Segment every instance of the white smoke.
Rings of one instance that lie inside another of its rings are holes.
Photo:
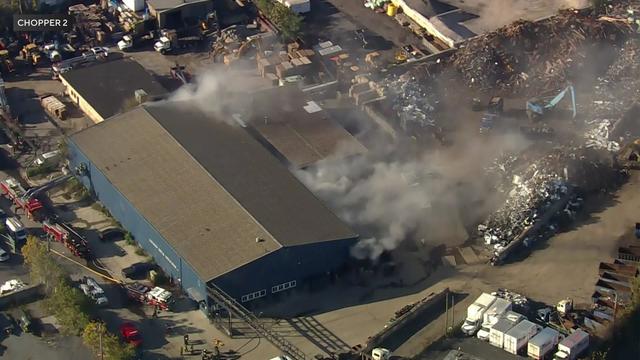
[[[434,184],[428,180],[433,175],[428,164],[421,159],[385,161],[384,156],[369,154],[352,158],[331,159],[320,162],[310,169],[298,171],[297,176],[316,194],[330,203],[342,219],[349,223],[369,230],[376,237],[365,237],[352,250],[353,256],[362,259],[366,258],[375,259],[385,251],[396,248],[424,219],[425,211],[431,207],[431,191]]]
[[[171,101],[190,101],[202,111],[215,119],[225,121],[232,125],[239,125],[233,117],[228,114],[233,114],[242,109],[241,99],[247,96],[246,88],[243,89],[242,84],[247,81],[240,75],[232,71],[220,71],[208,70],[198,75],[193,83],[186,84],[177,89],[168,100]]]

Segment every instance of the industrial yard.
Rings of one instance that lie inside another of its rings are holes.
[[[50,8],[27,6],[26,13],[68,15],[74,26],[61,31],[21,31],[8,27],[0,34],[1,106],[0,231],[0,355],[12,360],[47,353],[47,358],[102,359],[425,359],[628,359],[637,357],[640,268],[640,144],[639,110],[640,3],[634,0],[588,1],[500,2],[407,0],[296,0],[214,1],[126,0],[120,1],[51,2]]]

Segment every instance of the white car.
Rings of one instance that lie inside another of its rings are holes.
[[[108,300],[104,293],[104,291],[94,279],[88,277],[84,279],[85,283],[80,283],[79,287],[83,292],[86,296],[93,300],[97,305],[104,305],[108,304]]]
[[[16,279],[11,279],[13,280],[9,280],[3,284],[0,288],[0,295],[15,291],[25,287],[26,285],[25,283],[20,280]]]
[[[0,248],[0,262],[4,262],[8,260],[9,260],[10,256],[9,252],[6,251]]]
[[[109,50],[107,47],[94,47],[89,50],[95,55],[101,55],[108,56]]]

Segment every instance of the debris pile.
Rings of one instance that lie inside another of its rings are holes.
[[[529,302],[528,298],[523,295],[511,291],[507,289],[499,288],[496,292],[492,292],[491,295],[507,300],[513,303],[513,307],[524,312],[527,312],[529,308]]]
[[[388,96],[392,99],[393,105],[393,110],[396,114],[400,122],[400,127],[408,134],[413,134],[417,131],[431,128],[438,127],[437,118],[435,115],[436,108],[439,102],[438,95],[432,86],[433,82],[420,79],[409,72],[397,77],[388,79],[384,85],[388,92]]]
[[[581,205],[581,199],[576,196],[581,192],[587,193],[619,184],[620,173],[614,163],[607,148],[597,148],[582,146],[563,146],[554,149],[544,156],[540,157],[522,170],[517,169],[521,159],[514,155],[505,156],[490,169],[509,181],[496,189],[507,193],[507,198],[503,205],[490,215],[484,223],[478,226],[478,233],[497,258],[502,254],[510,243],[517,239],[522,239],[525,246],[536,240],[550,236],[558,230],[558,223],[572,218]]]
[[[521,20],[492,32],[473,39],[468,42],[452,56],[453,66],[460,72],[468,85],[485,90],[501,90],[515,92],[530,88],[533,92],[561,87],[577,73],[588,58],[590,48],[596,51],[597,44],[603,41],[614,42],[622,41],[632,28],[626,22],[604,21],[583,12],[566,10],[561,12],[556,16],[543,21],[535,22]]]
[[[587,122],[588,125],[592,125],[591,129],[590,129],[585,132],[586,146],[588,148],[603,149],[612,152],[618,152],[620,149],[620,145],[615,141],[610,140],[609,131],[612,127],[612,123],[606,119],[602,120],[596,119],[595,121]]]

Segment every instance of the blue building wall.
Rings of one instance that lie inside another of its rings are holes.
[[[350,249],[355,243],[357,239],[350,239],[282,248],[226,274],[219,277],[212,281],[216,285],[235,298],[240,301],[244,295],[265,290],[265,299],[274,294],[271,287],[296,280],[296,288],[304,287],[310,283],[314,277],[321,276],[337,270],[349,260],[350,254]]]
[[[93,165],[72,140],[68,140],[68,147],[69,158],[72,170],[82,163],[86,164],[88,175],[79,177],[80,180],[110,212],[113,217],[121,223],[123,227],[131,233],[136,241],[156,262],[165,272],[175,280],[180,282],[183,289],[196,288],[202,296],[206,296],[206,280],[201,279],[187,262],[183,260],[158,232],[130,203],[123,194],[119,192],[100,170]]]

